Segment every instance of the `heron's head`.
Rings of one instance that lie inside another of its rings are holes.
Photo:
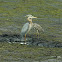
[[[27,20],[30,22],[32,22],[33,17],[34,18],[38,18],[31,15],[27,15],[24,17],[27,17]]]

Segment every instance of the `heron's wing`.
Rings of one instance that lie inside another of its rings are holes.
[[[27,32],[29,28],[29,23],[25,23],[23,27],[22,26],[21,35],[25,35]]]
[[[42,27],[38,24],[37,23],[33,23],[33,28],[34,28],[39,31],[42,31],[40,30],[44,31]]]

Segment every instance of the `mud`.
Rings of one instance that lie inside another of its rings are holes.
[[[42,47],[51,47],[51,48],[55,47],[62,48],[62,43],[60,42],[52,41],[48,41],[44,39],[39,38],[41,37],[37,38],[32,35],[30,36],[28,36],[26,37],[31,38],[31,40],[27,40],[26,43],[26,45],[41,46]],[[4,35],[0,35],[0,42],[4,42],[13,43],[20,43],[20,44],[25,42],[26,41],[20,41],[20,35],[14,35],[2,34]]]

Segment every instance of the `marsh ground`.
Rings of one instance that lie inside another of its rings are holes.
[[[24,23],[25,24],[27,22],[26,18],[24,16],[28,14],[31,14],[38,17],[37,19],[33,19],[33,22],[40,24],[43,28],[44,30],[44,34],[42,31],[40,34],[40,38],[45,41],[52,42],[50,41],[55,42],[61,42],[62,44],[62,0],[45,0],[47,1],[43,0],[35,0],[37,1],[33,0],[0,0],[0,35],[6,34],[11,35],[15,35],[13,34],[19,35],[22,27]],[[16,62],[20,61],[21,58],[22,62],[25,58],[27,60],[28,58],[28,62],[30,60],[43,60],[48,59],[52,56],[56,56],[56,57],[52,58],[54,59],[54,58],[56,59],[57,55],[58,56],[62,56],[62,51],[61,53],[62,49],[60,48],[47,48],[43,47],[31,46],[21,45],[17,43],[18,44],[14,43],[16,44],[10,44],[5,41],[5,42],[2,43],[1,41],[0,46],[0,61],[2,62],[6,62],[4,61],[9,62],[16,61]],[[32,32],[28,33],[28,36],[32,37],[29,35],[35,35],[33,36],[37,38],[35,34],[36,34],[36,31],[30,31]]]

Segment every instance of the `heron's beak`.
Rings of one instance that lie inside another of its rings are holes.
[[[36,17],[31,17],[34,18],[38,18]]]

